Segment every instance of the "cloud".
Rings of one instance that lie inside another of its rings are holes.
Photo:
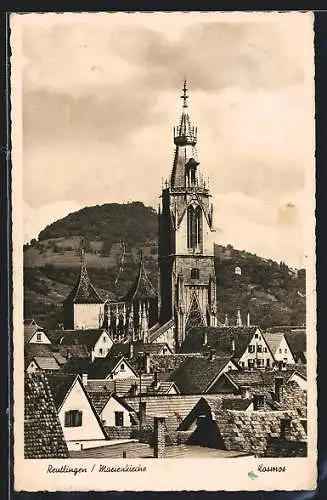
[[[37,238],[40,231],[53,222],[64,217],[70,213],[78,210],[82,207],[75,203],[70,201],[64,201],[60,202],[43,205],[38,208],[34,208],[25,203],[24,204],[24,242],[29,242],[32,238]]]
[[[70,201],[78,206],[98,204],[116,201],[141,200],[156,208],[163,178],[170,174],[173,156],[172,129],[180,114],[179,89],[184,76],[190,80],[190,115],[199,130],[198,151],[202,169],[210,178],[210,185],[225,239],[246,246],[246,235],[251,237],[249,244],[268,252],[285,253],[285,259],[301,253],[299,204],[295,200],[299,193],[305,198],[305,173],[313,163],[314,115],[312,62],[312,29],[306,15],[249,16],[246,23],[227,16],[150,16],[108,16],[46,16],[32,17],[24,24],[24,95],[23,99],[24,153],[24,197],[27,204],[35,209]],[[293,248],[283,244],[285,229],[294,236]],[[268,244],[255,231],[276,242],[276,248]],[[287,207],[287,203],[295,203],[295,208]]]

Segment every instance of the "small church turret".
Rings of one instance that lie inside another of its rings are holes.
[[[80,249],[80,259],[81,259],[79,276],[74,287],[63,303],[64,319],[64,329],[77,329],[100,328],[102,325],[104,317],[104,308],[105,302],[100,296],[91,282],[87,271],[85,257],[85,251],[82,245]]]
[[[159,278],[160,310],[159,321],[161,325],[175,319],[175,340],[178,347],[182,343],[189,329],[195,326],[216,326],[216,283],[214,263],[213,232],[213,212],[208,185],[205,181],[199,169],[199,162],[196,149],[198,133],[197,128],[192,125],[188,110],[188,88],[185,80],[181,97],[183,102],[181,118],[173,134],[175,148],[173,165],[169,180],[164,184],[162,192],[162,203],[159,212]]]

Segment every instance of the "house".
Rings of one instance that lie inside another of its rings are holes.
[[[24,321],[24,343],[27,344],[51,344],[50,340],[46,334],[43,328],[41,327],[33,320],[30,321],[25,323],[25,319]]]
[[[298,329],[292,331],[285,334],[285,338],[292,352],[296,364],[306,364],[307,360],[306,334],[306,331],[303,329]]]
[[[127,359],[123,356],[110,356],[110,352],[105,358],[96,358],[90,366],[88,374],[91,378],[98,379],[103,379],[116,380],[121,379],[134,378],[134,379],[138,377],[137,371],[133,368]]]
[[[80,449],[84,447],[93,447],[105,444],[107,437],[103,425],[85,388],[80,377],[75,375],[59,373],[48,375],[49,384],[60,422],[62,427],[65,440],[69,449]]]
[[[224,372],[232,370],[238,370],[237,366],[233,360],[227,357],[221,357],[215,356],[213,352],[209,357],[188,357],[170,376],[170,380],[174,381],[182,394],[202,394],[212,392],[212,389],[219,378]]]
[[[56,408],[50,388],[47,377],[44,373],[25,374],[24,387],[24,455],[25,459],[60,459],[69,457],[68,449],[64,437],[63,431],[57,415]]]
[[[280,380],[283,387],[285,387],[292,382],[298,386],[302,391],[306,391],[307,385],[305,377],[294,369],[292,370],[279,370],[261,371],[257,370],[237,371],[231,371],[223,373],[221,377],[217,381],[212,388],[214,393],[221,394],[237,394],[242,393],[244,389],[249,393],[262,392],[269,395],[271,390],[275,387],[276,379]]]
[[[268,410],[260,404],[258,399],[254,399],[253,406],[253,411],[222,408],[220,398],[203,396],[179,426],[178,430],[188,433],[188,444],[235,451],[244,451],[259,456],[306,456],[307,433],[296,411],[292,410],[278,411]]]
[[[30,374],[33,373],[41,371],[51,372],[60,370],[60,366],[56,359],[52,356],[48,357],[42,356],[35,356],[35,357],[31,359],[26,368],[26,372]]]
[[[275,360],[275,364],[278,365],[282,363],[285,365],[291,364],[295,364],[295,359],[292,353],[292,351],[285,336],[286,335],[282,332],[271,333],[267,332],[263,334],[263,335],[273,355]]]
[[[89,384],[86,379],[84,382],[86,390],[99,416],[109,438],[130,438],[135,427],[138,423],[138,418],[136,412],[122,399],[113,392],[104,387],[100,387],[99,385]]]
[[[232,358],[237,363],[239,367],[264,368],[272,367],[274,363],[274,358],[260,328],[253,326],[237,326],[233,327],[210,327],[194,328],[190,330],[181,347],[181,352],[186,353],[199,352],[203,353],[214,350],[218,356]]]
[[[111,337],[105,329],[99,329],[67,330],[51,331],[50,337],[55,342],[61,346],[66,346],[67,349],[71,348],[74,346],[85,346],[89,356],[92,360],[96,358],[105,358],[113,344]]]

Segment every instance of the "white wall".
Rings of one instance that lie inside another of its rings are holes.
[[[244,367],[248,369],[248,360],[254,360],[256,364],[258,360],[264,360],[262,365],[255,364],[255,367],[263,367],[263,368],[268,366],[273,367],[274,362],[274,358],[270,352],[267,344],[266,343],[264,338],[259,329],[254,332],[259,336],[256,339],[254,334],[251,340],[247,346],[254,346],[254,352],[250,354],[248,347],[246,349],[244,353],[239,360],[238,364],[243,367],[242,363],[244,363]],[[258,345],[261,345],[262,349],[262,352],[258,352]],[[267,365],[267,360],[269,360],[269,365]]]
[[[101,440],[105,438],[98,421],[82,388],[81,384],[77,379],[70,391],[59,412],[59,419],[63,430],[64,436],[66,441],[95,440]],[[78,410],[83,412],[82,417],[82,425],[78,427],[65,427],[65,412],[72,410]]]
[[[37,330],[31,339],[30,339],[29,343],[32,344],[51,344],[50,340],[48,338],[45,333],[41,330],[38,331]],[[40,340],[38,340],[38,333],[40,336]]]
[[[113,344],[113,342],[108,334],[104,331],[101,335],[101,336],[97,342],[94,347],[94,356],[97,357],[106,357]]]
[[[295,361],[293,356],[284,337],[283,337],[279,346],[274,354],[274,357],[276,361],[285,361],[285,363],[290,364],[295,364]]]
[[[34,373],[38,371],[39,371],[39,369],[37,365],[34,361],[33,359],[28,366],[26,370],[26,372],[30,374],[30,373]]]
[[[123,412],[124,417],[123,418],[123,427],[130,427],[131,425],[130,415],[128,410],[112,397],[111,396],[101,413],[100,417],[103,422],[105,426],[115,426],[115,411]]]
[[[104,309],[104,304],[74,304],[74,329],[100,328],[99,320],[101,315],[103,319]]]
[[[112,373],[112,376],[108,375],[107,379],[113,380],[117,380],[129,378],[133,378],[137,379],[138,378],[132,370],[130,369],[125,360],[121,360],[115,369],[114,373]],[[124,369],[122,369],[122,365],[124,365]]]

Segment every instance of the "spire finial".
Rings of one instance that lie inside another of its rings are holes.
[[[188,89],[187,88],[187,83],[185,78],[184,80],[183,91],[183,95],[180,96],[183,101],[183,108],[187,108],[188,107],[187,102],[187,100],[189,96],[187,94]]]

